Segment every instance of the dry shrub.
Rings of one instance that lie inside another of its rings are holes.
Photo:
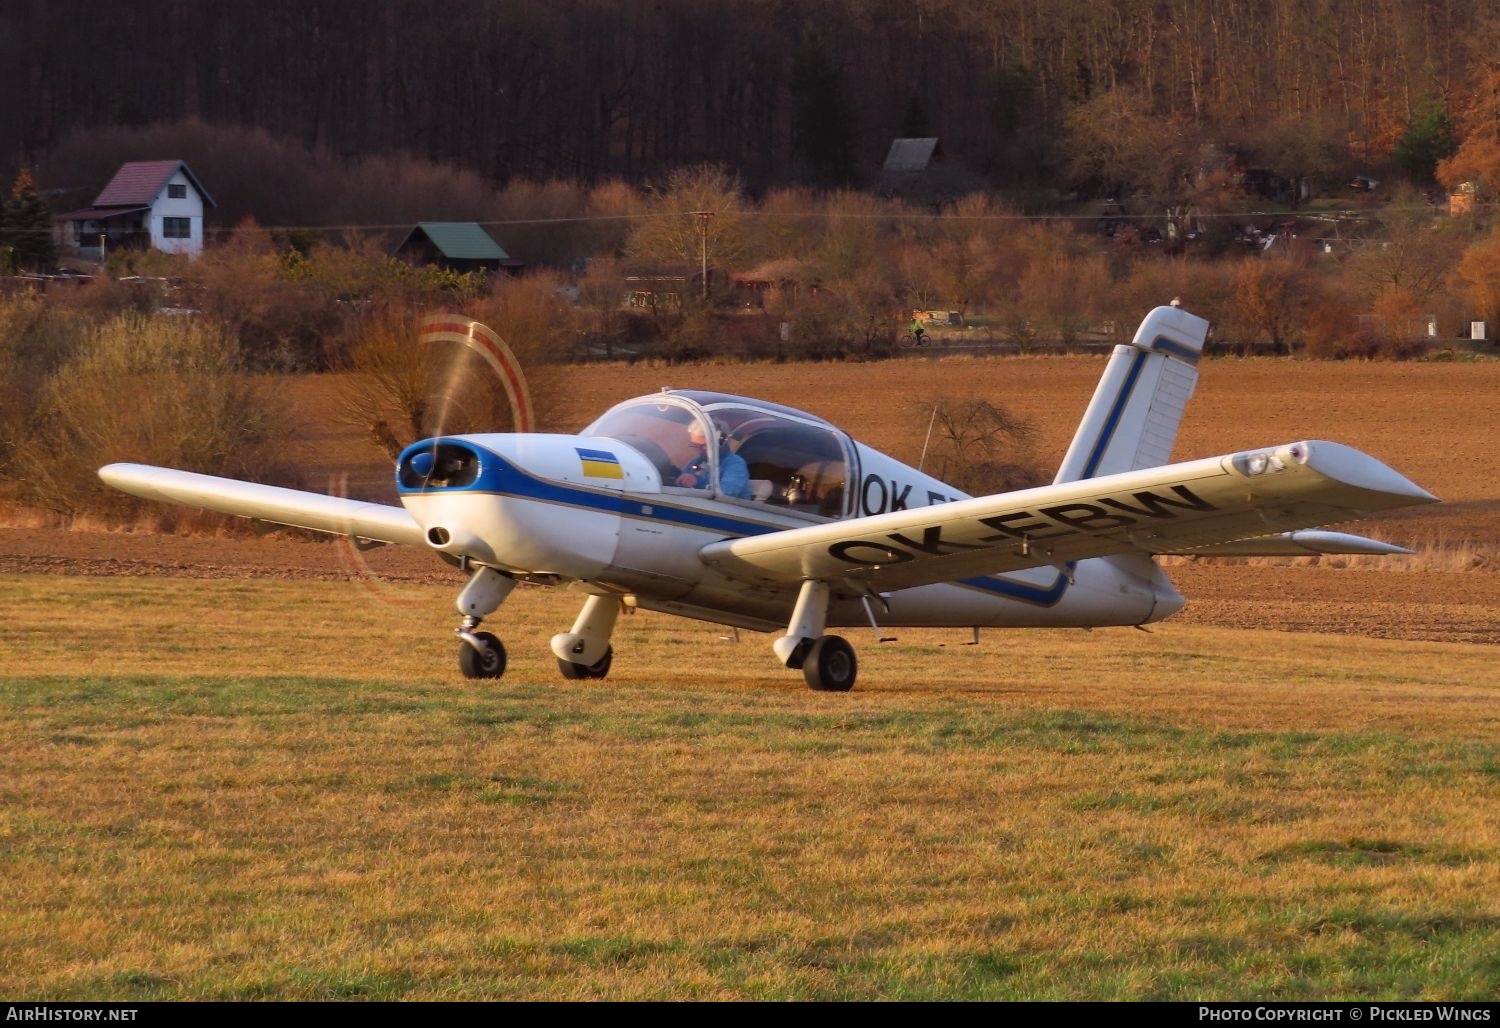
[[[564,282],[555,272],[537,272],[521,277],[498,276],[488,295],[481,295],[465,306],[465,312],[497,332],[528,367],[541,362],[571,358],[577,337],[573,306],[561,292]]]
[[[706,234],[706,261],[715,268],[733,267],[746,251],[747,241],[745,211],[747,206],[742,183],[733,173],[717,165],[677,168],[651,190],[649,201],[650,216],[634,220],[625,250],[630,259],[642,269],[697,268],[703,259]],[[702,221],[694,212],[710,212],[712,216]]]
[[[1098,320],[1098,298],[1107,295],[1111,281],[1106,262],[1100,257],[1077,259],[1061,252],[1035,258],[1030,261],[1018,285],[1018,304],[1028,322],[1045,340],[1059,342],[1071,353],[1080,336]]]
[[[192,265],[189,276],[198,293],[201,310],[226,338],[236,339],[245,366],[261,370],[290,371],[321,369],[324,355],[323,336],[338,318],[337,308],[308,278],[293,267],[300,261],[291,250],[278,246],[272,235],[249,220],[242,222],[225,244],[208,250]]]
[[[1336,568],[1375,569],[1402,571],[1456,573],[1478,571],[1494,572],[1500,565],[1500,548],[1492,542],[1477,541],[1471,538],[1451,539],[1442,531],[1423,534],[1405,545],[1414,552],[1404,555],[1327,555],[1314,559],[1320,566]]]
[[[1231,330],[1240,338],[1244,352],[1249,353],[1254,344],[1269,343],[1273,354],[1289,354],[1292,341],[1300,328],[1306,299],[1308,268],[1306,260],[1294,258],[1264,258],[1259,256],[1241,259],[1236,265],[1233,278],[1234,289],[1229,308]]]
[[[25,435],[26,416],[31,405],[27,379],[19,364],[20,341],[41,316],[42,302],[34,291],[28,291],[12,296],[0,296],[0,470],[5,468],[11,455]]]
[[[420,343],[420,321],[410,310],[395,308],[376,310],[348,326],[341,349],[346,355],[347,367],[354,373],[342,390],[342,410],[338,419],[367,433],[375,444],[394,459],[408,443],[427,436],[430,425],[429,408],[434,387],[433,376],[434,362],[424,357]]]
[[[1233,289],[1233,267],[1227,264],[1194,264],[1182,259],[1154,256],[1133,262],[1126,277],[1112,285],[1110,299],[1100,306],[1100,314],[1114,320],[1123,339],[1128,339],[1145,313],[1154,308],[1168,303],[1177,296],[1185,309],[1218,325],[1227,320]],[[1214,346],[1218,333],[1210,335],[1210,346]]]
[[[90,311],[73,303],[82,291],[57,292],[47,296],[29,290],[0,299],[0,469],[5,469],[9,461],[27,445],[42,385],[54,373],[72,359],[93,324]]]
[[[139,501],[103,486],[94,473],[100,465],[118,461],[140,462],[259,481],[286,480],[293,464],[287,448],[291,435],[288,412],[267,387],[242,373],[233,340],[194,319],[123,314],[85,335],[75,356],[43,383],[26,443],[16,452],[13,462],[22,500],[69,516],[84,513],[119,515],[134,513]]]
[[[353,372],[342,392],[342,409],[337,419],[368,434],[374,444],[393,459],[411,442],[441,434],[512,431],[515,427],[507,393],[487,363],[466,345],[444,341],[423,342],[420,311],[412,307],[388,306],[375,309],[349,327],[349,338],[344,345],[349,370]],[[517,356],[526,377],[538,428],[547,425],[552,377],[545,362],[527,358],[524,349],[515,345],[506,333],[500,332]]]
[[[902,304],[885,268],[871,265],[856,273],[828,282],[826,287],[797,306],[791,316],[787,354],[814,360],[888,356],[895,348],[897,331],[904,330],[905,322],[901,316]]]
[[[621,301],[624,272],[619,261],[612,259],[599,259],[590,262],[577,283],[577,302],[574,310],[578,331],[578,357],[600,356],[609,359],[619,356],[634,356],[634,350],[626,345],[630,325]]]
[[[527,378],[537,428],[552,427],[554,405],[549,401],[564,374],[555,365],[573,358],[586,328],[578,307],[565,295],[566,279],[554,272],[537,271],[520,277],[495,277],[490,293],[475,298],[463,307],[464,312],[494,330],[514,352]]]
[[[987,399],[971,397],[942,396],[919,401],[916,406],[925,440],[923,466],[930,474],[972,495],[986,495],[1044,484],[1049,476],[1036,462],[1034,454],[1034,428],[1029,422]]]
[[[1422,320],[1419,301],[1411,291],[1395,286],[1386,286],[1377,293],[1371,304],[1373,328],[1378,344],[1378,355],[1393,360],[1415,359],[1426,353],[1428,347],[1421,334]]]

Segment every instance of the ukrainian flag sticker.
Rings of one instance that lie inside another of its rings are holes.
[[[581,462],[582,471],[585,476],[614,479],[623,479],[624,475],[622,467],[617,457],[612,453],[602,450],[575,448]]]

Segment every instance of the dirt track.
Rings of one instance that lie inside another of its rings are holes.
[[[1489,571],[1454,573],[1231,565],[1203,563],[1170,566],[1169,575],[1190,603],[1173,621],[1232,627],[1358,635],[1395,639],[1500,644],[1500,574]],[[337,544],[272,536],[244,538],[77,531],[0,529],[0,573],[189,577],[219,579],[350,580],[368,573],[393,582],[461,585],[463,577],[427,552],[390,546],[354,556]]]

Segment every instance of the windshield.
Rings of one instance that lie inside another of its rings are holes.
[[[794,416],[795,412],[772,405],[763,407],[709,393],[703,406],[712,430],[702,428],[696,411],[681,400],[667,398],[638,400],[619,405],[586,429],[585,434],[613,438],[634,448],[655,465],[665,485],[693,489],[714,488],[720,498],[767,504],[832,518],[844,516],[850,463],[842,436],[826,424]],[[718,445],[706,445],[704,437],[715,439]]]
[[[673,485],[681,473],[681,469],[697,455],[689,440],[688,426],[695,421],[695,414],[686,407],[667,400],[655,401],[638,401],[612,409],[585,430],[583,434],[613,438],[634,448],[655,465],[664,484]]]

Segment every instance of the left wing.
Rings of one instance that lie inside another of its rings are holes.
[[[713,543],[700,549],[700,558],[729,576],[750,582],[794,583],[810,579],[834,581],[846,578],[879,589],[897,589],[1019,570],[1126,552],[1177,553],[1364,517],[1377,511],[1438,500],[1371,456],[1334,442],[1311,441],[1229,455]]]
[[[124,463],[107,465],[97,472],[104,482],[123,491],[150,500],[197,507],[280,524],[381,542],[425,545],[423,529],[404,508],[152,466]]]

